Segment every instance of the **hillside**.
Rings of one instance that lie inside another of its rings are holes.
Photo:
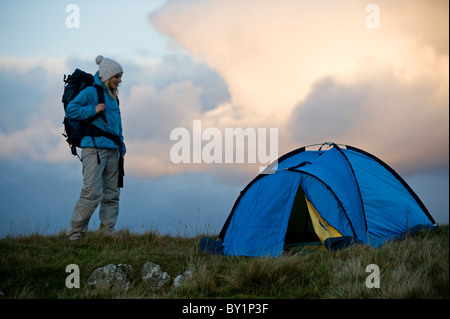
[[[289,299],[298,298],[315,299],[380,298],[384,299],[411,298],[449,299],[449,228],[446,224],[433,231],[423,231],[414,237],[401,241],[389,243],[377,249],[361,246],[344,249],[338,252],[320,251],[305,248],[290,252],[279,258],[258,258],[211,256],[197,251],[200,237],[188,238],[162,236],[155,232],[136,234],[121,230],[115,237],[105,237],[95,232],[89,233],[81,242],[69,242],[63,233],[53,236],[28,235],[0,239],[0,293],[2,299],[25,299],[32,298],[55,299],[119,298],[198,299],[233,298]],[[96,268],[110,264],[128,264],[132,266],[131,284],[128,290],[98,289],[86,284],[90,275]],[[171,281],[159,289],[151,287],[141,279],[140,272],[143,265],[149,260],[159,265],[171,276]],[[80,270],[80,288],[67,288],[65,283],[68,275],[65,268],[70,264],[77,264]],[[379,288],[368,288],[366,282],[373,273],[369,265],[377,265],[379,270]],[[173,278],[186,270],[192,271],[192,277],[176,288],[172,286]]]

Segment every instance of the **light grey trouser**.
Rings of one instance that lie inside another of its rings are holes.
[[[79,239],[87,231],[90,218],[99,204],[101,202],[99,214],[101,223],[99,228],[106,233],[114,233],[114,227],[118,218],[120,189],[118,187],[118,172],[119,151],[115,150],[88,148],[83,148],[81,158],[82,162],[83,184],[80,196],[75,206],[67,234],[70,239]],[[100,158],[100,164],[98,163],[97,150]]]

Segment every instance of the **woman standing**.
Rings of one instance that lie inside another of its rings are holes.
[[[81,156],[82,164],[83,184],[80,196],[75,206],[69,226],[68,237],[72,240],[78,240],[87,232],[89,220],[100,203],[99,217],[101,222],[99,230],[106,234],[114,234],[119,211],[119,201],[120,191],[118,182],[123,174],[123,160],[126,150],[123,140],[121,117],[118,100],[118,87],[122,80],[123,70],[120,64],[113,60],[100,55],[95,59],[100,68],[94,76],[95,84],[102,88],[105,98],[105,103],[98,102],[97,89],[93,86],[89,87],[84,90],[72,101],[67,105],[66,114],[70,119],[83,120],[95,118],[91,123],[96,127],[106,132],[106,136],[85,136],[81,142],[82,152]],[[96,117],[96,114],[102,115]]]

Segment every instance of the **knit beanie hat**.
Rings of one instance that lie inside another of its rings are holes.
[[[98,55],[95,60],[96,62],[99,66],[99,70],[98,74],[101,80],[101,81],[105,81],[117,74],[123,72],[122,66],[120,64],[113,60],[108,58],[104,58],[102,55]]]

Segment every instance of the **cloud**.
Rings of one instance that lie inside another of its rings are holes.
[[[170,135],[173,130],[181,127],[191,131],[193,121],[204,118],[207,114],[221,108],[222,104],[227,102],[229,98],[228,89],[222,78],[205,64],[189,57],[186,53],[180,52],[163,57],[161,60],[144,65],[134,64],[129,62],[125,65],[126,73],[120,98],[121,102],[123,124],[128,152],[127,157],[127,171],[134,176],[162,176],[168,174],[177,174],[184,171],[210,171],[210,167],[203,165],[179,165],[173,164],[170,158],[170,149],[176,142],[170,140]]]
[[[343,2],[329,1],[251,1],[188,0],[184,1],[168,1],[161,9],[150,16],[149,20],[160,33],[168,36],[185,50],[218,72],[226,82],[230,93],[228,111],[216,116],[225,105],[201,117],[213,127],[278,127],[280,131],[280,155],[304,144],[336,140],[373,151],[377,155],[409,170],[441,166],[448,162],[448,104],[448,3],[444,1],[427,2],[421,1],[377,1],[380,14],[380,28],[367,28],[366,21],[369,15],[366,11],[367,3],[355,0]]]
[[[332,1],[257,1],[215,1],[169,1],[148,19],[162,35],[168,36],[179,47],[158,60],[133,60],[124,56],[115,57],[124,65],[125,71],[120,95],[125,139],[129,150],[126,161],[129,175],[138,176],[158,176],[189,171],[213,171],[222,176],[232,177],[231,170],[253,176],[261,165],[241,165],[173,164],[169,157],[171,148],[175,142],[170,140],[170,132],[180,126],[190,130],[194,120],[201,120],[203,129],[216,128],[223,134],[226,128],[278,128],[279,156],[304,144],[334,140],[370,150],[381,157],[411,168],[440,165],[449,159],[442,154],[447,150],[448,114],[448,40],[444,39],[446,28],[434,28],[448,23],[448,14],[442,9],[449,6],[444,2],[401,1],[397,2],[380,1],[380,29],[366,28],[366,4],[353,0],[343,3]],[[76,66],[95,73],[94,57],[54,59],[1,57],[0,62],[0,83],[2,87],[2,117],[0,121],[0,139],[5,146],[0,154],[1,159],[25,156],[53,161],[68,161],[73,160],[62,137],[62,74],[69,74]],[[422,146],[418,149],[411,139]],[[407,27],[415,20],[414,28]]]
[[[28,127],[10,134],[5,134],[0,132],[0,143],[2,147],[0,151],[0,159],[16,159],[25,156],[32,160],[54,162],[58,162],[66,158],[65,154],[62,150],[65,143],[61,135],[62,130],[55,127],[52,123],[47,120],[38,119],[35,123],[31,123]],[[64,150],[68,151],[68,148]]]
[[[184,51],[166,55],[155,61],[146,62],[126,61],[124,64],[126,71],[123,79],[127,83],[123,86],[128,92],[131,88],[145,84],[151,85],[159,91],[175,83],[190,82],[197,87],[201,87],[202,90],[199,96],[202,111],[206,111],[215,108],[220,104],[229,100],[229,93],[226,84],[220,75],[214,70],[210,68],[204,63],[195,59]]]
[[[1,106],[2,115],[0,119],[0,131],[7,133],[12,132],[18,129],[24,129],[29,125],[28,121],[35,116],[40,116],[50,110],[54,103],[49,104],[41,102],[49,102],[53,99],[49,96],[55,91],[57,84],[54,80],[52,71],[46,67],[42,60],[33,59],[34,63],[30,63],[30,59],[24,59],[22,64],[19,59],[4,59],[0,58],[0,74]],[[49,116],[58,112],[49,112]],[[62,74],[60,79],[62,88]],[[62,91],[59,95],[59,101]]]
[[[0,150],[0,159],[16,159],[26,155],[29,159],[53,162],[61,161],[64,157],[62,149],[65,143],[62,136],[63,128],[62,121],[64,113],[61,101],[63,85],[62,76],[55,77],[59,68],[58,60],[54,60],[54,68],[50,68],[50,60],[34,58],[24,59],[10,59],[0,58],[1,115],[0,122],[0,142],[2,146]]]
[[[391,29],[395,29],[404,36],[413,38],[422,47],[430,47],[439,54],[448,55],[449,51],[449,30],[448,26],[449,20],[449,2],[445,0],[439,0],[431,2],[413,0],[415,1],[405,0],[394,1],[385,0],[381,1],[377,1],[382,11],[383,28]]]
[[[123,57],[125,73],[120,91],[120,101],[125,139],[128,151],[127,158],[127,176],[161,176],[167,174],[173,174],[183,171],[187,167],[175,166],[170,160],[170,149],[173,143],[169,140],[171,131],[178,127],[190,128],[194,119],[202,118],[203,113],[213,110],[230,97],[227,88],[221,77],[203,63],[195,61],[184,54],[166,56],[159,61],[141,62],[131,62]],[[0,86],[2,99],[0,125],[0,141],[3,146],[0,152],[0,159],[16,159],[25,157],[30,159],[54,162],[64,162],[74,160],[62,135],[63,131],[62,122],[64,115],[61,99],[64,87],[63,74],[69,75],[76,67],[94,74],[96,67],[92,59],[69,58],[60,66],[59,60],[55,60],[55,69],[48,68],[52,61],[35,58],[20,59],[0,58]],[[204,170],[199,167],[194,170]]]
[[[127,165],[131,174],[138,176],[159,176],[180,171],[170,162],[170,134],[172,129],[182,126],[186,126],[193,117],[200,117],[201,111],[201,105],[199,101],[199,96],[202,90],[189,82],[174,83],[160,91],[152,86],[144,85],[132,87],[128,98],[123,99],[126,106],[122,111],[123,128],[126,133],[127,157]]]
[[[368,75],[361,74],[358,80],[350,83],[331,77],[324,78],[318,81],[309,95],[293,110],[289,126],[293,133],[292,139],[302,141],[306,144],[332,140],[359,147],[371,152],[396,167],[401,167],[404,172],[439,169],[448,166],[448,133],[449,129],[448,116],[448,96],[436,89],[440,84],[437,79],[425,77],[411,81],[404,81],[396,76],[392,67],[377,66],[375,71]]]

